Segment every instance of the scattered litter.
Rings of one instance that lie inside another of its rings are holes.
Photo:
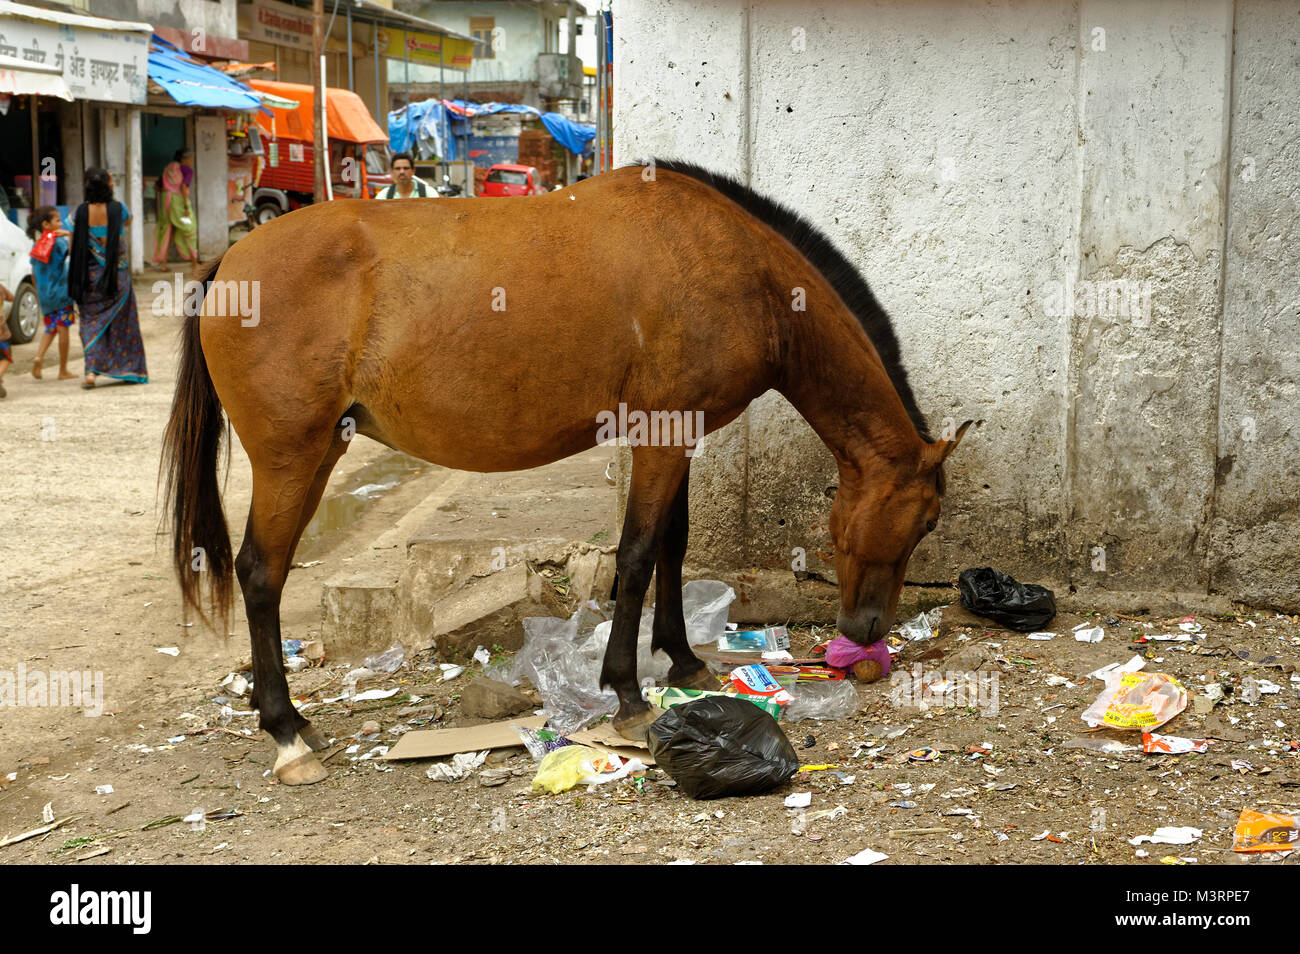
[[[1233,851],[1242,853],[1280,851],[1289,851],[1295,848],[1300,837],[1300,820],[1296,816],[1279,814],[1266,814],[1243,808],[1234,833]]]
[[[1180,737],[1160,735],[1144,731],[1142,747],[1143,752],[1149,754],[1156,753],[1173,754],[1204,753],[1208,751],[1209,739],[1191,739]]]
[[[776,626],[758,630],[726,632],[716,640],[716,648],[721,652],[744,651],[772,652],[789,650],[790,644],[787,627]]]
[[[113,786],[108,784],[104,785],[95,786],[95,793],[101,796],[113,794],[114,790]]]
[[[232,672],[222,681],[221,686],[237,697],[242,697],[248,693],[253,684],[239,672]]]
[[[848,811],[847,807],[843,805],[837,805],[835,808],[816,811],[805,814],[804,819],[805,823],[823,820],[828,820],[838,818],[847,815]]]
[[[174,657],[178,657],[180,653],[180,649],[177,647],[160,647],[155,650],[158,653]]]
[[[786,797],[784,801],[785,807],[798,809],[810,807],[812,794],[809,790],[805,792],[796,792]],[[53,819],[49,817],[48,821]]]
[[[491,657],[489,653],[483,646],[479,645],[476,649],[472,657],[473,661],[477,662],[481,666],[485,668],[491,664]]]
[[[1104,628],[1096,626],[1087,628],[1087,623],[1077,626],[1073,629],[1075,641],[1086,643],[1100,643],[1104,637]]]
[[[390,674],[396,672],[402,665],[405,660],[405,651],[400,642],[396,642],[382,653],[366,657],[363,664],[365,668],[375,672]]]
[[[907,756],[909,761],[916,762],[927,762],[936,760],[939,756],[939,750],[927,746],[909,752]]]
[[[1135,654],[1127,663],[1112,663],[1088,674],[1088,678],[1103,680],[1112,673],[1127,673],[1140,671],[1146,666],[1146,660]]]
[[[51,802],[47,802],[42,811],[42,818],[43,822],[48,823],[55,821],[55,815],[52,808],[52,800]]]
[[[1057,635],[1056,633],[1039,631],[1029,633],[1026,638],[1030,640],[1043,641],[1048,641],[1055,638]]]
[[[617,755],[582,745],[570,745],[547,754],[539,765],[532,783],[532,789],[540,789],[555,794],[566,791],[579,784],[598,785],[617,780],[639,771],[644,771],[645,765],[638,759],[624,760]]]
[[[441,758],[459,753],[472,752],[519,746],[522,742],[516,728],[540,729],[547,723],[544,716],[524,716],[510,720],[471,727],[413,731],[403,734],[385,756],[385,760],[396,760],[426,758]]]
[[[1071,749],[1084,749],[1101,752],[1105,754],[1118,754],[1131,751],[1135,752],[1140,750],[1139,746],[1097,736],[1082,736],[1073,738],[1064,743],[1061,747]]]
[[[1103,725],[1123,729],[1160,727],[1187,707],[1188,692],[1175,678],[1162,673],[1141,674],[1133,672],[1111,672],[1105,677],[1106,686],[1090,707],[1082,713],[1082,720],[1095,727]]]
[[[846,719],[856,714],[860,707],[861,701],[855,686],[845,679],[828,679],[805,681],[801,679],[792,691],[793,700],[784,708],[784,719],[791,722],[809,719],[830,720]]]
[[[880,665],[883,677],[889,675],[891,667],[890,649],[885,640],[881,640],[866,646],[857,643],[844,636],[838,636],[827,644],[825,660],[828,666],[841,669],[851,669],[859,662],[874,661]]]
[[[449,681],[455,679],[464,673],[466,667],[461,665],[440,663],[439,667],[442,673],[442,681]]]
[[[1182,845],[1191,844],[1200,839],[1203,833],[1201,829],[1190,827],[1170,827],[1158,827],[1152,835],[1143,835],[1128,839],[1130,844],[1136,846],[1144,843]]]
[[[844,860],[841,864],[852,865],[870,865],[888,859],[888,855],[867,848],[852,856]]]
[[[934,632],[928,617],[927,613],[921,613],[916,617],[898,626],[898,634],[909,641],[918,641],[933,638]]]
[[[472,752],[456,754],[449,763],[435,763],[426,772],[426,777],[433,781],[454,782],[469,776],[477,768],[483,765],[487,757],[489,749],[476,753]]]
[[[775,719],[780,719],[786,704],[773,697],[729,692],[687,689],[668,687],[649,686],[642,689],[642,698],[654,707],[668,709],[709,697],[730,697],[741,698],[753,704]]]
[[[400,691],[396,688],[386,690],[376,689],[367,690],[357,694],[351,698],[351,702],[359,702],[380,700],[390,698],[396,695]]]

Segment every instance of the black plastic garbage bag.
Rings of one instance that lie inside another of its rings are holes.
[[[964,570],[959,576],[959,586],[962,604],[973,613],[989,618],[1013,630],[1029,632],[1040,628],[1056,615],[1056,605],[1052,591],[1040,585],[1020,583],[1008,575],[988,567]]]
[[[707,697],[669,709],[648,728],[648,744],[657,764],[676,782],[680,790],[693,798],[702,799],[758,794],[783,784],[798,771],[799,762],[793,747],[774,718],[750,702],[732,697]]]

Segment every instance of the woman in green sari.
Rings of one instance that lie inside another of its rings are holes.
[[[181,163],[186,154],[184,150],[177,150],[172,162],[167,165],[159,179],[157,191],[157,217],[153,265],[166,266],[170,247],[173,243],[180,256],[194,264],[198,263],[196,236],[196,224],[190,199],[190,185]]]

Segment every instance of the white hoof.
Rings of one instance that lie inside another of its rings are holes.
[[[303,785],[316,783],[327,777],[327,772],[313,753],[311,747],[296,733],[293,741],[290,745],[278,747],[277,757],[274,767],[274,774],[282,783],[290,785]]]

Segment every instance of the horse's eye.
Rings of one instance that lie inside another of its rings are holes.
[[[926,526],[927,532],[932,532],[936,529],[937,525],[937,521],[931,520],[926,522]]]

